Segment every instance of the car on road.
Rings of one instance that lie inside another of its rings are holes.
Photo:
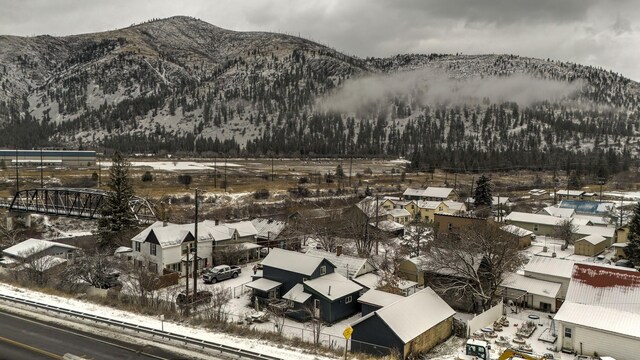
[[[231,278],[237,278],[241,272],[241,268],[239,266],[219,265],[204,271],[202,278],[205,284],[212,284],[224,280]]]

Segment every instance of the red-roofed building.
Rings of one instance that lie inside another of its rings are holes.
[[[640,272],[630,269],[619,267],[579,263],[574,266],[565,302],[555,316],[559,330],[559,336],[557,344],[564,350],[574,351],[579,354],[592,355],[596,353],[613,357],[620,360],[632,360],[638,358],[640,350]]]

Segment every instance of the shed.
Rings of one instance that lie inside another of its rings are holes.
[[[607,243],[607,239],[600,235],[596,234],[592,234],[579,239],[574,242],[574,251],[576,255],[595,256],[601,253],[606,249]]]
[[[430,288],[426,288],[418,292],[368,314],[352,324],[353,331],[351,349],[356,352],[364,352],[379,355],[387,355],[393,351],[399,352],[404,359],[418,354],[425,353],[451,336],[455,311],[450,307]]]
[[[556,312],[556,307],[558,295],[561,287],[560,283],[537,279],[514,273],[507,276],[500,286],[504,298],[511,300],[521,306],[548,312]]]
[[[514,225],[503,225],[500,229],[514,236],[517,242],[520,249],[526,248],[530,246],[533,238],[535,236],[533,232],[519,227]]]

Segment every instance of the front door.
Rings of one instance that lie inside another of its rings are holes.
[[[573,332],[573,328],[568,327],[564,327],[564,332],[562,348],[568,350],[573,350],[573,336],[574,336]]]
[[[320,317],[320,302],[318,299],[314,299],[314,318],[319,319]]]

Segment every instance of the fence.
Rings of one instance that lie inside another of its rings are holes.
[[[482,328],[492,324],[496,320],[500,318],[503,314],[503,304],[501,300],[498,304],[486,311],[476,316],[472,319],[467,322],[467,336],[469,336],[478,330],[482,329]]]

